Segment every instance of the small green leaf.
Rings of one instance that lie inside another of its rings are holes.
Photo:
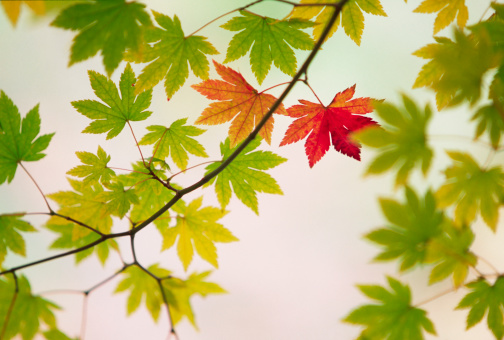
[[[192,126],[185,125],[187,118],[175,121],[169,128],[158,125],[148,126],[147,130],[151,131],[142,138],[139,143],[141,145],[155,144],[153,154],[153,156],[164,160],[170,155],[176,165],[182,170],[186,169],[188,162],[188,153],[201,157],[208,157],[203,146],[190,136],[197,136],[203,133],[205,130]]]
[[[95,93],[106,105],[94,100],[83,100],[71,102],[76,110],[94,121],[81,132],[98,134],[107,132],[107,139],[110,139],[118,135],[123,129],[127,122],[144,120],[150,116],[152,112],[146,110],[150,105],[152,94],[151,90],[144,92],[137,96],[134,93],[136,79],[130,64],[127,64],[119,83],[120,96],[117,88],[113,82],[97,72],[88,71],[92,87]]]
[[[427,317],[425,311],[411,305],[411,293],[409,287],[388,276],[388,282],[392,290],[388,290],[383,287],[374,285],[373,286],[365,285],[358,286],[362,293],[371,298],[381,303],[377,304],[370,304],[361,306],[354,310],[344,318],[344,322],[360,325],[365,327],[358,339],[398,339],[420,340],[424,339],[423,331],[433,334],[436,334],[433,324]]]
[[[100,202],[103,202],[106,206],[107,211],[111,214],[119,217],[122,219],[129,210],[132,204],[138,204],[139,202],[138,198],[133,187],[125,190],[122,183],[105,183],[104,186],[111,191],[105,191],[100,194],[97,198]]]
[[[9,250],[17,255],[26,256],[26,247],[24,239],[19,232],[32,232],[37,231],[31,224],[20,219],[21,216],[16,216],[0,215],[0,268]]]
[[[98,145],[97,156],[89,152],[81,151],[82,152],[77,151],[76,154],[81,161],[84,165],[80,165],[71,169],[66,174],[77,177],[84,178],[83,183],[90,184],[101,180],[101,182],[109,182],[114,175],[115,177],[115,172],[111,169],[106,166],[110,160],[110,156]]]
[[[256,192],[260,192],[274,194],[283,194],[275,179],[262,170],[267,170],[277,166],[287,160],[269,151],[254,151],[261,143],[260,139],[256,138],[227,167],[209,182],[209,184],[215,183],[215,190],[220,204],[223,210],[229,203],[232,192],[248,207],[258,214],[258,205]],[[220,147],[223,160],[227,158],[236,148],[230,149],[230,141],[227,139]],[[216,169],[221,163],[213,163],[207,167],[207,174]]]

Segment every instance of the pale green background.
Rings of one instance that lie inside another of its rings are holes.
[[[291,118],[281,117],[276,120],[271,149],[290,160],[271,172],[284,190],[284,196],[259,195],[259,218],[234,198],[229,207],[231,212],[222,222],[242,241],[218,246],[220,268],[209,278],[228,290],[230,294],[192,299],[200,333],[184,321],[176,327],[181,340],[352,339],[358,334],[359,328],[339,322],[352,308],[366,301],[354,286],[358,283],[385,283],[385,274],[396,277],[414,286],[414,303],[420,302],[451,287],[448,281],[427,288],[428,269],[397,276],[395,264],[374,264],[370,262],[379,249],[362,239],[362,235],[384,223],[376,201],[377,195],[402,197],[402,192],[393,192],[391,177],[362,178],[366,163],[374,154],[364,149],[362,164],[331,150],[313,169],[309,168],[302,143],[277,148]],[[19,107],[22,115],[39,102],[43,133],[56,132],[44,160],[26,165],[46,193],[70,189],[64,174],[79,162],[74,152],[78,150],[95,152],[99,143],[112,157],[110,165],[127,168],[131,162],[137,160],[137,151],[128,130],[112,141],[105,141],[105,135],[85,135],[79,133],[90,122],[70,105],[70,101],[95,98],[86,75],[89,69],[105,73],[99,56],[67,68],[70,44],[75,33],[47,26],[50,19],[33,21],[25,7],[16,30],[7,22],[4,13],[0,13],[0,87]],[[432,41],[432,27],[435,16],[411,13],[421,1],[383,0],[388,18],[365,15],[366,25],[361,46],[356,46],[340,29],[324,47],[309,71],[310,83],[325,104],[337,93],[357,83],[357,96],[381,98],[398,103],[399,91],[413,95],[421,104],[434,100],[430,91],[410,90],[423,61],[410,53]],[[90,295],[86,339],[166,339],[168,327],[164,310],[158,323],[154,324],[144,308],[127,318],[125,314],[126,295],[111,295],[119,280],[115,279]],[[71,257],[21,271],[30,277],[34,293],[68,289],[87,289],[120,267],[120,260],[113,255],[103,270],[94,257],[75,268]],[[187,86],[167,102],[159,84],[155,89],[151,109],[155,112],[148,121],[132,124],[138,137],[145,133],[145,125],[168,124],[179,118],[186,117],[193,122],[209,102]],[[461,290],[424,305],[436,326],[440,339],[491,339],[484,322],[464,333],[466,311],[451,311],[463,295]],[[185,32],[189,33],[221,14],[247,3],[243,1],[160,1],[147,1],[150,8],[171,16],[178,14]],[[46,211],[45,204],[25,173],[19,170],[12,184],[0,186],[0,213],[16,211]],[[173,249],[160,253],[160,238],[155,228],[148,228],[136,238],[139,259],[145,266],[157,262],[181,276],[185,275]],[[66,309],[58,314],[60,327],[74,337],[79,334],[82,300],[80,295],[55,293],[47,296]],[[434,134],[472,136],[472,127],[467,128],[468,111],[463,108],[439,114],[431,128]],[[502,226],[496,237],[478,220],[475,251],[501,268],[504,250],[497,239],[502,239]],[[46,248],[55,235],[43,230],[37,234],[26,236],[29,249],[28,258],[8,256],[6,268],[47,256]],[[466,150],[471,144],[462,139],[439,139],[434,142],[437,158],[429,180],[437,186],[442,179],[441,171],[449,162],[442,152],[445,147]],[[218,27],[228,20],[229,16],[200,31],[222,53],[214,59],[222,63],[231,33]],[[275,68],[260,87],[255,83],[246,59],[228,64],[238,70],[257,88],[263,89],[289,79]],[[210,128],[199,140],[206,146],[211,159],[219,159],[218,143],[225,138],[228,125]],[[281,18],[289,12],[291,6],[267,2],[250,10]],[[310,91],[300,83],[284,103],[288,107],[301,98],[316,101]],[[490,1],[469,0],[471,22],[478,21]],[[217,205],[213,189],[204,189],[187,196],[186,201],[204,194],[206,204]],[[180,185],[190,184],[201,176],[203,168],[177,180]],[[213,269],[206,262],[196,259],[189,268],[189,272]],[[484,160],[488,151],[484,148],[473,148],[473,155]],[[130,260],[128,244],[125,239],[120,241],[126,259]],[[417,187],[425,188],[422,178],[415,173],[413,180]],[[112,80],[117,81],[123,69],[123,64],[113,73]],[[44,222],[44,217],[29,217],[36,226]],[[187,84],[199,82],[197,78],[190,76]],[[134,69],[137,75],[142,68],[135,64]],[[118,221],[118,230],[126,226]],[[300,61],[307,55],[298,53]],[[440,34],[451,34],[449,28]],[[271,93],[279,95],[280,87]],[[191,165],[200,161],[193,157]]]

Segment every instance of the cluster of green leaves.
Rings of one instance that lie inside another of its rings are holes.
[[[499,210],[504,201],[504,174],[502,164],[494,160],[495,150],[502,149],[501,140],[504,112],[503,60],[504,4],[491,3],[494,13],[486,20],[465,28],[468,18],[468,11],[464,1],[444,1],[424,0],[415,11],[421,13],[438,13],[434,25],[434,34],[438,33],[456,19],[459,28],[453,30],[454,39],[436,36],[435,42],[417,50],[413,55],[430,60],[420,71],[413,87],[427,87],[435,91],[438,110],[464,104],[473,115],[468,117],[476,124],[475,140],[486,134],[489,141],[489,156],[482,166],[467,152],[447,150],[451,164],[443,172],[446,180],[436,189],[429,189],[421,199],[409,184],[411,171],[417,167],[426,177],[434,158],[428,131],[428,124],[433,114],[428,104],[423,111],[408,97],[404,95],[402,107],[386,103],[375,103],[375,110],[383,126],[371,126],[354,134],[352,138],[377,151],[367,170],[367,174],[379,174],[395,172],[395,187],[404,187],[406,199],[402,202],[386,198],[378,200],[387,221],[386,225],[368,233],[365,237],[382,248],[375,261],[398,261],[400,273],[420,267],[430,267],[429,285],[451,278],[455,289],[463,287],[469,291],[454,309],[469,309],[466,324],[468,329],[481,321],[486,313],[488,327],[497,339],[504,338],[502,274],[498,272],[486,274],[479,269],[479,257],[471,248],[477,235],[474,226],[478,216],[493,231],[498,230]],[[434,335],[434,327],[423,310],[412,304],[409,288],[394,279],[388,278],[391,292],[380,286],[358,286],[368,298],[380,301],[381,305],[364,305],[351,312],[343,321],[364,326],[360,339],[423,339],[422,329]],[[491,78],[491,84],[488,88],[488,101],[482,104],[485,82]]]

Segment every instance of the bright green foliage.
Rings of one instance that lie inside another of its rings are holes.
[[[214,207],[207,207],[201,208],[202,202],[202,197],[194,200],[187,205],[180,200],[172,209],[177,213],[177,223],[175,227],[159,229],[163,237],[163,241],[162,250],[168,249],[173,246],[178,238],[177,253],[186,271],[192,260],[195,248],[197,253],[205,260],[217,268],[218,267],[217,256],[217,251],[214,242],[228,242],[239,241],[229,230],[217,222],[220,219],[226,215],[228,212]]]
[[[150,105],[152,95],[152,91],[147,91],[137,96],[134,94],[136,79],[131,67],[128,63],[119,82],[120,97],[116,86],[110,79],[94,71],[88,71],[90,79],[91,85],[97,97],[101,99],[106,105],[94,100],[83,100],[71,102],[75,109],[85,116],[93,120],[82,132],[98,134],[108,132],[107,139],[110,139],[118,135],[123,129],[126,123],[130,121],[139,121],[144,120],[150,116],[152,112],[146,110]]]
[[[439,12],[434,23],[434,35],[447,26],[457,17],[457,24],[461,30],[465,27],[469,15],[467,7],[465,4],[465,0],[425,0],[413,11],[417,13],[432,13]]]
[[[130,218],[134,224],[140,223],[149,218],[160,209],[174,197],[174,192],[169,190],[158,181],[153,178],[147,171],[141,161],[133,165],[133,172],[127,175],[121,175],[118,180],[125,186],[133,186],[139,202],[134,204],[130,214]],[[153,222],[159,228],[166,228],[170,222],[169,212],[165,212]],[[162,171],[152,169],[160,179],[166,179]],[[172,182],[172,186],[177,187]]]
[[[80,340],[77,338],[71,338],[59,330],[55,329],[53,329],[43,333],[44,337],[47,339],[45,340]]]
[[[117,285],[115,292],[121,292],[129,290],[129,294],[127,302],[127,311],[128,315],[137,310],[141,303],[145,300],[145,304],[153,319],[157,321],[163,302],[163,297],[160,286],[156,280],[142,269],[135,265],[131,265],[122,273],[126,277]],[[159,278],[168,277],[171,273],[171,272],[158,266],[156,263],[147,268],[148,271]]]
[[[436,204],[432,192],[427,192],[423,200],[419,200],[414,191],[407,187],[405,188],[406,198],[406,202],[402,204],[396,201],[388,199],[380,199],[381,208],[390,225],[388,227],[375,230],[365,236],[366,238],[381,245],[385,248],[375,259],[382,261],[386,261],[400,258],[401,262],[400,271],[407,270],[417,264],[425,262],[429,243],[441,233],[444,220],[443,213],[436,209]]]
[[[135,51],[139,49],[143,40],[143,27],[152,25],[149,15],[144,9],[145,5],[133,1],[129,2],[122,0],[98,0],[93,2],[75,4],[62,11],[52,23],[53,26],[73,30],[81,31],[75,38],[71,50],[71,55],[69,65],[85,60],[95,55],[100,49],[103,56],[103,63],[109,77],[119,65],[123,58],[123,53],[128,49]]]
[[[381,286],[375,285],[361,285],[357,287],[368,297],[381,303],[364,305],[352,311],[343,321],[366,326],[358,339],[387,340],[420,340],[424,339],[422,330],[432,334],[436,334],[433,324],[427,317],[425,311],[411,305],[411,293],[409,287],[390,277],[387,277],[391,289],[390,291]]]
[[[196,328],[195,317],[190,302],[190,298],[196,294],[205,297],[210,294],[219,294],[226,293],[225,290],[215,283],[206,281],[204,280],[210,275],[211,271],[207,271],[200,273],[194,273],[190,275],[188,279],[184,281],[176,278],[171,278],[167,279],[162,282],[166,292],[168,293],[167,296],[173,296],[173,302],[169,300],[169,306],[172,320],[176,325],[185,315]]]
[[[47,148],[51,139],[54,134],[48,134],[40,136],[36,138],[40,131],[40,122],[39,109],[38,105],[28,112],[22,121],[18,109],[7,95],[2,91],[0,91],[0,185],[6,181],[11,182],[14,178],[18,163],[22,161],[36,161],[46,156],[42,152]]]
[[[153,157],[164,160],[170,155],[175,164],[182,170],[186,169],[188,162],[188,153],[201,157],[208,157],[203,146],[190,136],[197,136],[206,131],[190,125],[185,125],[187,118],[176,120],[169,128],[158,125],[147,126],[147,130],[152,131],[144,136],[139,143],[141,145],[155,144],[153,153]]]
[[[454,286],[458,287],[463,284],[468,274],[469,267],[474,267],[477,262],[477,258],[469,249],[474,240],[474,235],[469,228],[458,229],[451,223],[444,223],[443,233],[434,239],[429,243],[426,262],[431,262],[436,264],[432,270],[429,279],[430,284],[443,280],[452,275]]]
[[[403,95],[404,108],[400,109],[390,104],[374,102],[375,109],[378,115],[385,123],[383,128],[373,126],[367,127],[357,132],[354,136],[360,142],[369,147],[378,148],[378,154],[372,161],[367,170],[366,174],[380,174],[394,167],[399,168],[396,175],[396,186],[403,185],[407,182],[410,172],[417,164],[421,164],[421,168],[424,175],[426,175],[431,163],[433,153],[430,147],[427,143],[427,138],[426,134],[427,126],[432,114],[430,107],[426,106],[424,112],[420,111],[415,103],[408,97]]]
[[[478,209],[486,224],[495,232],[499,217],[499,213],[498,208],[504,197],[504,174],[500,166],[497,166],[489,169],[481,168],[477,163],[469,154],[460,152],[447,152],[450,158],[454,161],[453,165],[445,170],[446,182],[440,187],[436,193],[436,197],[441,208],[447,207],[456,203],[455,212],[455,222],[459,225],[469,225],[476,217]]]
[[[291,47],[302,50],[309,50],[313,48],[314,42],[307,33],[300,30],[302,29],[314,26],[312,22],[306,20],[300,19],[279,20],[267,17],[263,17],[247,11],[240,11],[241,17],[235,17],[220,27],[234,32],[241,31],[234,35],[229,45],[224,63],[232,61],[244,56],[251,48],[250,57],[250,62],[252,70],[260,84],[262,83],[269,71],[272,63],[287,75],[293,76],[297,69],[297,60]]]
[[[52,328],[56,327],[56,321],[54,313],[54,309],[60,309],[57,305],[39,296],[32,294],[30,284],[25,276],[18,276],[17,281],[18,292],[15,296],[16,284],[12,275],[0,277],[0,331],[4,328],[7,317],[13,298],[15,298],[13,309],[8,319],[9,321],[6,328],[4,340],[14,339],[12,338],[27,340],[32,340],[40,330],[41,322]]]
[[[0,266],[1,266],[7,254],[8,250],[22,256],[26,256],[26,248],[24,239],[19,232],[32,232],[37,230],[29,223],[20,219],[23,214],[19,214],[19,216],[12,216],[0,215]]]
[[[342,9],[341,14],[329,34],[328,38],[332,36],[339,26],[343,26],[345,33],[358,45],[360,45],[364,27],[364,18],[363,11],[369,14],[383,16],[387,16],[379,0],[349,0]],[[327,6],[300,6],[294,8],[291,14],[291,18],[310,19],[316,17],[315,21],[316,25],[313,31],[313,36],[315,40],[319,39],[325,27],[333,12],[333,7]],[[301,0],[299,3],[306,4],[328,3],[324,0]]]
[[[457,307],[458,309],[467,308],[471,308],[467,317],[467,330],[476,324],[480,322],[488,310],[487,319],[487,323],[488,327],[493,333],[497,339],[502,339],[504,335],[503,311],[504,305],[504,277],[499,277],[492,286],[484,279],[480,279],[477,281],[467,284],[467,288],[471,290],[461,301]]]
[[[274,178],[263,171],[273,168],[286,161],[286,159],[268,151],[254,151],[261,143],[261,138],[256,138],[221,172],[208,183],[208,185],[215,183],[215,189],[219,203],[223,209],[228,205],[233,191],[238,199],[251,209],[258,215],[258,204],[256,192],[275,194],[284,194]],[[236,148],[230,149],[230,142],[228,138],[219,146],[224,160],[229,157]],[[216,169],[221,163],[213,163],[207,167],[207,174]]]
[[[51,249],[73,249],[85,246],[99,239],[98,235],[82,227],[75,224],[69,223],[62,219],[58,218],[51,218],[46,225],[47,228],[52,231],[59,234],[57,239],[50,246]],[[95,246],[86,250],[81,251],[75,254],[75,263],[77,264],[94,253],[96,254],[102,265],[105,265],[111,250],[119,251],[117,242],[113,239],[109,239],[109,240],[102,242]],[[77,238],[73,236],[82,234],[85,234]]]
[[[494,53],[487,34],[483,34],[467,36],[461,30],[454,31],[455,41],[445,38],[435,38],[438,44],[428,44],[412,54],[425,59],[432,59],[423,66],[414,84],[413,88],[428,87],[436,92],[436,99],[438,110],[458,104],[465,99],[473,104],[480,98],[483,75],[490,69],[496,66],[499,56]]]
[[[122,219],[129,210],[132,204],[138,204],[139,202],[138,198],[133,188],[125,189],[123,184],[119,182],[120,183],[105,183],[104,186],[111,191],[105,191],[100,194],[97,198],[98,202],[103,202],[106,206],[107,212],[111,214],[119,217]]]
[[[154,11],[153,12],[156,21],[162,28],[154,28],[146,32],[146,41],[150,43],[156,43],[152,46],[148,45],[144,45],[142,53],[137,55],[132,55],[130,59],[136,62],[150,62],[143,70],[136,85],[136,93],[151,89],[163,79],[165,79],[164,85],[167,96],[169,100],[181,87],[185,82],[189,74],[188,63],[196,76],[203,79],[207,79],[209,74],[209,63],[206,55],[213,55],[219,53],[203,36],[191,35],[186,37],[181,27],[180,21],[176,15],[171,19],[170,17]]]
[[[111,169],[107,167],[107,165],[111,158],[100,146],[98,146],[97,155],[95,155],[89,152],[81,151],[77,151],[76,154],[80,161],[85,164],[73,168],[66,173],[69,175],[84,178],[82,183],[91,184],[101,180],[102,183],[111,181],[112,176],[115,176],[115,172]]]

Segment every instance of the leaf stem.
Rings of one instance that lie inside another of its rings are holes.
[[[129,127],[133,137],[135,141],[135,143],[138,149],[143,162],[144,166],[146,165],[145,160],[140,147],[136,137],[134,133],[131,125],[129,121],[127,121],[127,123]]]
[[[49,211],[52,213],[53,211],[49,204],[45,195],[38,184],[32,176],[28,171],[23,165],[20,161],[19,164],[21,167],[26,173],[32,181],[42,196]]]
[[[149,173],[146,173],[139,171],[128,169],[121,168],[115,167],[111,167],[107,166],[107,168],[116,170],[120,170],[130,172],[142,174],[149,175]]]
[[[425,304],[437,299],[441,297],[457,290],[456,286],[451,288],[446,290],[429,298],[418,303],[414,305],[414,307],[418,307]]]
[[[78,221],[68,216],[62,215],[58,213],[54,212],[53,212],[49,214],[55,216],[56,216],[64,219],[74,223],[87,229],[92,231],[92,232],[96,233],[101,236],[102,236],[106,235],[94,228],[85,224],[85,223]]]
[[[310,85],[306,79],[304,82],[306,86],[310,89],[316,98],[319,102],[321,106],[325,107],[321,100],[320,99],[317,95],[316,93]]]
[[[13,271],[12,273],[15,284],[15,289],[14,294],[8,309],[7,312],[2,329],[0,333],[0,339],[4,339],[4,338],[7,328],[15,303],[16,302],[19,290],[19,286],[17,276]]]
[[[211,161],[203,162],[185,169],[178,172],[169,177],[167,181],[171,181],[172,178],[180,174],[184,173],[188,170],[189,170],[193,169],[202,165],[219,162],[221,162],[221,160],[214,160],[216,161]]]

